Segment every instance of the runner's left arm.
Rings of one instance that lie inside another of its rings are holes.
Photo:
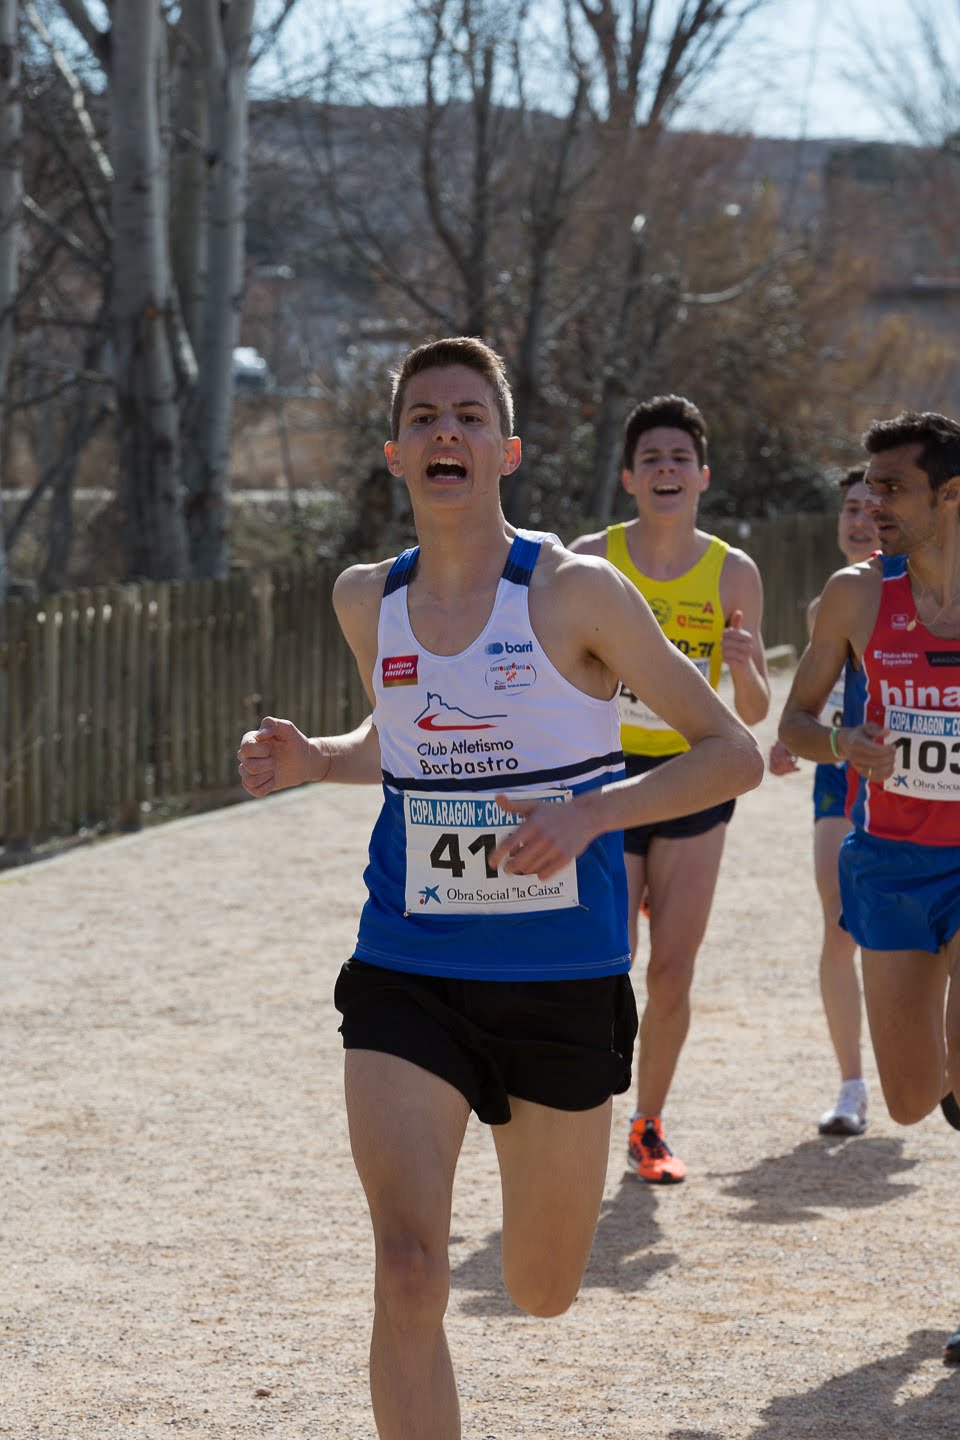
[[[501,803],[526,819],[491,855],[491,865],[503,864],[508,873],[533,873],[546,880],[582,851],[599,834],[679,816],[723,802],[760,784],[764,769],[763,757],[752,735],[703,678],[693,663],[666,639],[640,591],[610,566],[590,564],[572,570],[557,599],[572,626],[579,627],[584,649],[691,743],[691,749],[642,775],[580,794],[570,805],[558,806],[503,796]]]
[[[722,656],[729,669],[734,691],[734,705],[739,716],[749,725],[757,724],[764,719],[769,709],[770,689],[761,630],[763,605],[762,583],[758,568],[752,559],[740,550],[732,550],[727,553],[721,577],[720,588],[726,622],[721,641]]]

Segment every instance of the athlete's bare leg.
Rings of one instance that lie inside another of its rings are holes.
[[[345,1094],[353,1155],[370,1210],[376,1246],[375,1313],[370,1355],[370,1381],[375,1420],[380,1440],[457,1440],[461,1433],[458,1398],[443,1323],[449,1292],[448,1244],[453,1177],[469,1114],[467,1101],[453,1086],[408,1061],[377,1052],[351,1049],[345,1053]]]
[[[946,959],[950,976],[947,998],[945,1020],[947,1054],[946,1067],[947,1078],[944,1086],[944,1094],[949,1088],[960,1100],[960,931],[957,931],[946,948]]]
[[[946,1057],[945,1022],[945,1000],[953,956],[942,950],[936,955],[921,950],[881,952],[862,949],[864,996],[872,1041],[885,1101],[891,1117],[900,1124],[915,1124],[933,1110],[943,1095]]]
[[[702,835],[679,838],[654,838],[645,857],[645,873],[650,905],[650,951],[646,974],[647,1000],[640,1024],[638,1062],[637,1111],[645,1116],[661,1113],[688,1030],[690,1017],[689,997],[696,956],[706,931],[724,845],[726,826],[721,823]],[[627,856],[628,876],[636,857]]]
[[[646,888],[646,857],[625,853],[625,859],[628,893],[628,935],[632,965],[636,961],[639,938],[639,919],[640,907]]]
[[[547,1317],[563,1313],[575,1299],[590,1255],[602,1200],[610,1139],[612,1100],[587,1111],[563,1111],[511,1097],[511,1123],[492,1127],[500,1165],[503,1202],[502,1262],[505,1285],[517,1305],[531,1314]]]
[[[840,817],[827,817],[814,824],[814,861],[816,881],[823,911],[823,937],[820,962],[820,989],[829,1031],[843,1081],[861,1079],[861,994],[855,959],[856,943],[839,922],[841,907],[838,871],[839,848],[850,828],[848,820]]]

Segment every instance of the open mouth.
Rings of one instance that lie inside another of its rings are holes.
[[[465,478],[467,473],[465,465],[459,460],[454,457],[441,456],[432,461],[427,467],[426,474],[429,479],[451,479],[456,480]]]
[[[679,494],[682,488],[680,485],[667,482],[653,485],[653,493],[657,495],[662,495],[667,496]]]

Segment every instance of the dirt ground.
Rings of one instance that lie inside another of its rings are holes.
[[[350,1158],[341,1099],[341,1050],[330,996],[339,962],[349,954],[362,897],[361,864],[378,797],[373,791],[315,787],[77,851],[0,878],[3,984],[0,1199],[0,1436],[23,1440],[113,1440],[127,1436],[367,1440],[375,1434],[365,1390],[373,1243]],[[668,1109],[669,1132],[691,1169],[683,1187],[645,1188],[623,1164],[630,1097],[618,1098],[603,1214],[582,1294],[566,1317],[542,1322],[518,1314],[499,1277],[499,1189],[490,1134],[470,1121],[454,1203],[449,1329],[468,1440],[599,1440],[888,1440],[888,1436],[943,1440],[960,1435],[960,1373],[941,1365],[941,1342],[960,1317],[959,1240],[948,1230],[960,1176],[960,1139],[936,1115],[906,1132],[883,1115],[872,1062],[873,1123],[863,1139],[821,1140],[814,1126],[837,1086],[816,986],[818,916],[810,862],[810,768],[801,776],[770,778],[738,805],[695,989],[695,1017]]]

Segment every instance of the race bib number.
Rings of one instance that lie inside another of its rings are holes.
[[[532,875],[503,874],[491,866],[489,858],[500,840],[520,824],[522,817],[502,809],[490,795],[479,795],[405,792],[406,872],[406,912],[426,917],[472,914],[516,915],[576,906],[579,902],[576,860],[545,882]],[[524,798],[564,804],[573,798],[570,791],[524,791]]]
[[[927,800],[960,801],[960,712],[922,711],[890,706],[886,713],[885,723],[896,751],[896,765],[893,773],[882,787],[888,792]]]
[[[618,701],[618,707],[621,724],[651,730],[667,731],[673,728],[624,686],[621,689]],[[710,658],[696,659],[689,657],[703,677],[709,681]]]
[[[844,701],[844,684],[842,678],[833,688],[818,717],[820,724],[832,728],[843,724]]]
[[[820,712],[818,718],[821,724],[830,728],[837,727],[843,725],[844,707],[844,685],[842,676],[835,685]],[[836,761],[835,768],[843,768],[844,761]]]

